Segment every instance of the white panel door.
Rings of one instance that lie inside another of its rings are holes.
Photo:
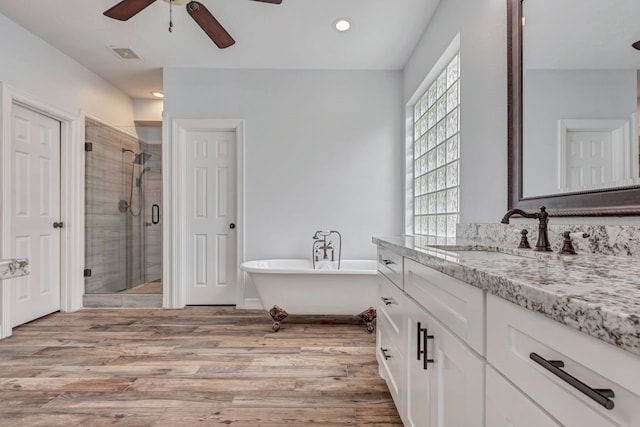
[[[606,131],[567,131],[567,174],[566,179],[568,190],[578,190],[599,187],[614,182],[614,165],[611,133]]]
[[[187,131],[186,163],[187,189],[186,224],[187,304],[236,304],[237,276],[236,250],[237,246],[235,227],[236,205],[236,131],[199,131]]]
[[[60,122],[53,119],[17,105],[13,105],[12,124],[13,162],[12,185],[12,217],[11,256],[28,258],[30,262],[30,275],[11,280],[12,292],[12,303],[11,314],[12,326],[17,326],[56,311],[60,310],[60,250],[61,228],[53,228],[53,223],[61,221],[60,212]]]

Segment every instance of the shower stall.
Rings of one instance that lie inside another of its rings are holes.
[[[158,294],[162,293],[161,276],[161,127],[138,127],[127,129],[116,129],[87,118],[85,125],[85,302],[88,295],[105,294]]]

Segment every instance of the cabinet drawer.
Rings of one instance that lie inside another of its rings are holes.
[[[409,259],[405,259],[404,268],[405,272],[404,276],[405,292],[430,312],[437,319],[480,354],[485,355],[485,317],[484,292],[479,289]]]
[[[386,318],[379,318],[377,325],[377,344],[376,353],[379,366],[379,371],[380,375],[386,382],[395,404],[399,411],[402,406],[402,401],[403,375],[404,355],[398,342],[393,337],[393,332]]]
[[[385,276],[381,274],[378,274],[378,282],[380,299],[378,305],[378,318],[385,317],[389,324],[389,333],[394,334],[399,342],[402,332],[402,322],[404,299],[404,293],[398,288]]]
[[[381,248],[378,248],[378,270],[382,273],[401,289],[403,288],[403,257],[389,250]]]
[[[640,425],[640,357],[624,351],[531,311],[489,294],[487,298],[487,327],[490,332],[487,338],[487,356],[489,363],[501,372],[526,394],[546,410],[564,426],[611,426],[628,427]],[[571,384],[553,372],[559,368],[592,389],[610,389],[616,394],[611,400],[616,405],[608,410]],[[545,368],[531,358],[544,362],[531,354],[535,354],[547,361],[553,361]],[[552,366],[561,360],[564,366]]]
[[[543,427],[561,426],[555,421],[548,414],[537,406],[527,397],[512,385],[492,368],[487,365],[486,372],[486,420],[485,425],[489,427]]]

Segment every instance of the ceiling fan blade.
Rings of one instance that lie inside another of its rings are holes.
[[[129,19],[134,16],[148,6],[155,2],[157,0],[124,0],[102,13],[106,16],[118,20],[125,21]]]
[[[188,13],[203,30],[220,49],[226,48],[234,44],[235,40],[231,36],[209,11],[204,5],[196,1],[191,1],[186,6]]]
[[[277,4],[281,4],[282,2],[282,0],[255,0],[253,1],[258,1],[268,3]]]

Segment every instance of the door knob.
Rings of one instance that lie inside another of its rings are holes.
[[[229,225],[230,229],[235,229],[236,225],[233,223],[232,223]]]
[[[54,222],[53,224],[53,228],[57,229],[58,228],[63,228],[63,222]]]

